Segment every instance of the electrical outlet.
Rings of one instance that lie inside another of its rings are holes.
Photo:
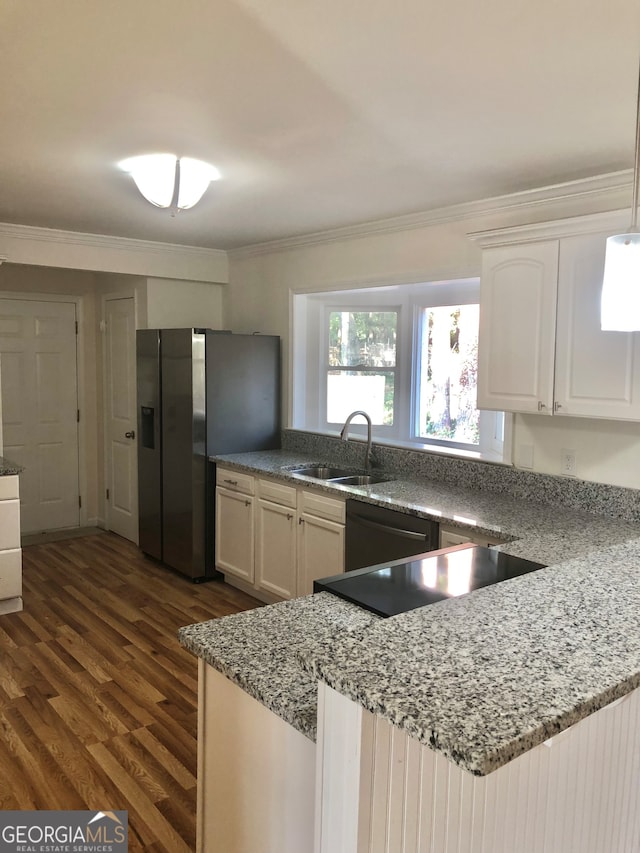
[[[576,476],[576,454],[574,450],[563,449],[561,452],[561,474],[568,476]]]

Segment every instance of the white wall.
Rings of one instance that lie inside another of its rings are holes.
[[[223,294],[225,285],[152,278],[148,278],[146,290],[146,328],[167,328],[196,327],[220,329],[224,327]]]
[[[289,424],[289,351],[290,333],[289,304],[291,292],[435,280],[480,275],[481,249],[466,236],[471,232],[545,221],[621,208],[630,202],[626,192],[615,191],[575,197],[559,194],[556,200],[495,208],[487,215],[472,208],[472,215],[405,229],[322,241],[318,238],[305,244],[232,252],[230,256],[230,282],[228,286],[228,320],[232,329],[256,329],[281,336],[283,340],[284,398],[284,421]],[[533,471],[559,474],[561,449],[576,450],[577,475],[583,478],[620,485],[640,487],[640,425],[572,418],[567,419],[518,415],[514,427],[514,449],[523,444],[533,446]]]

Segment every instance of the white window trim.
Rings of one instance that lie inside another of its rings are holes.
[[[420,308],[442,305],[473,303],[479,301],[479,278],[460,280],[339,290],[293,292],[291,316],[291,424],[293,429],[330,435],[338,435],[343,424],[333,424],[321,418],[321,412],[326,412],[326,389],[328,333],[328,316],[330,311],[398,311],[394,426],[374,426],[374,441],[379,444],[464,458],[487,460],[511,465],[512,431],[512,414],[504,414],[504,439],[495,434],[500,413],[480,411],[480,444],[476,446],[458,444],[444,440],[426,441],[420,437],[414,437],[414,411],[417,349],[416,344],[418,316]],[[366,435],[366,425],[356,421],[350,427],[350,435]],[[473,286],[476,294],[470,295],[469,291]]]

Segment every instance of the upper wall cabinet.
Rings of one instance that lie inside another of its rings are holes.
[[[554,351],[558,262],[558,241],[549,241],[536,244],[490,248],[484,251],[481,279],[481,301],[478,360],[478,409],[526,412],[552,412],[553,403]]]
[[[600,331],[600,302],[606,237],[616,229],[593,233],[560,235],[556,238],[508,245],[488,245],[483,251],[478,367],[478,409],[631,420],[640,420],[640,334]],[[587,220],[592,227],[594,217]]]

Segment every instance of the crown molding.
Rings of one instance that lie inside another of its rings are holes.
[[[597,233],[624,233],[629,224],[630,209],[625,209],[585,215],[538,223],[468,233],[467,237],[482,247],[529,243],[547,239],[557,239],[572,236]]]
[[[0,223],[0,258],[9,263],[40,265],[88,270],[220,283],[228,282],[228,254],[221,250],[111,236],[5,223]]]
[[[314,245],[415,229],[469,219],[537,208],[541,206],[580,200],[591,200],[620,193],[630,193],[632,186],[633,170],[624,170],[583,179],[555,184],[548,186],[440,208],[429,211],[362,223],[357,225],[321,231],[295,237],[253,244],[229,250],[229,258],[233,260]]]

